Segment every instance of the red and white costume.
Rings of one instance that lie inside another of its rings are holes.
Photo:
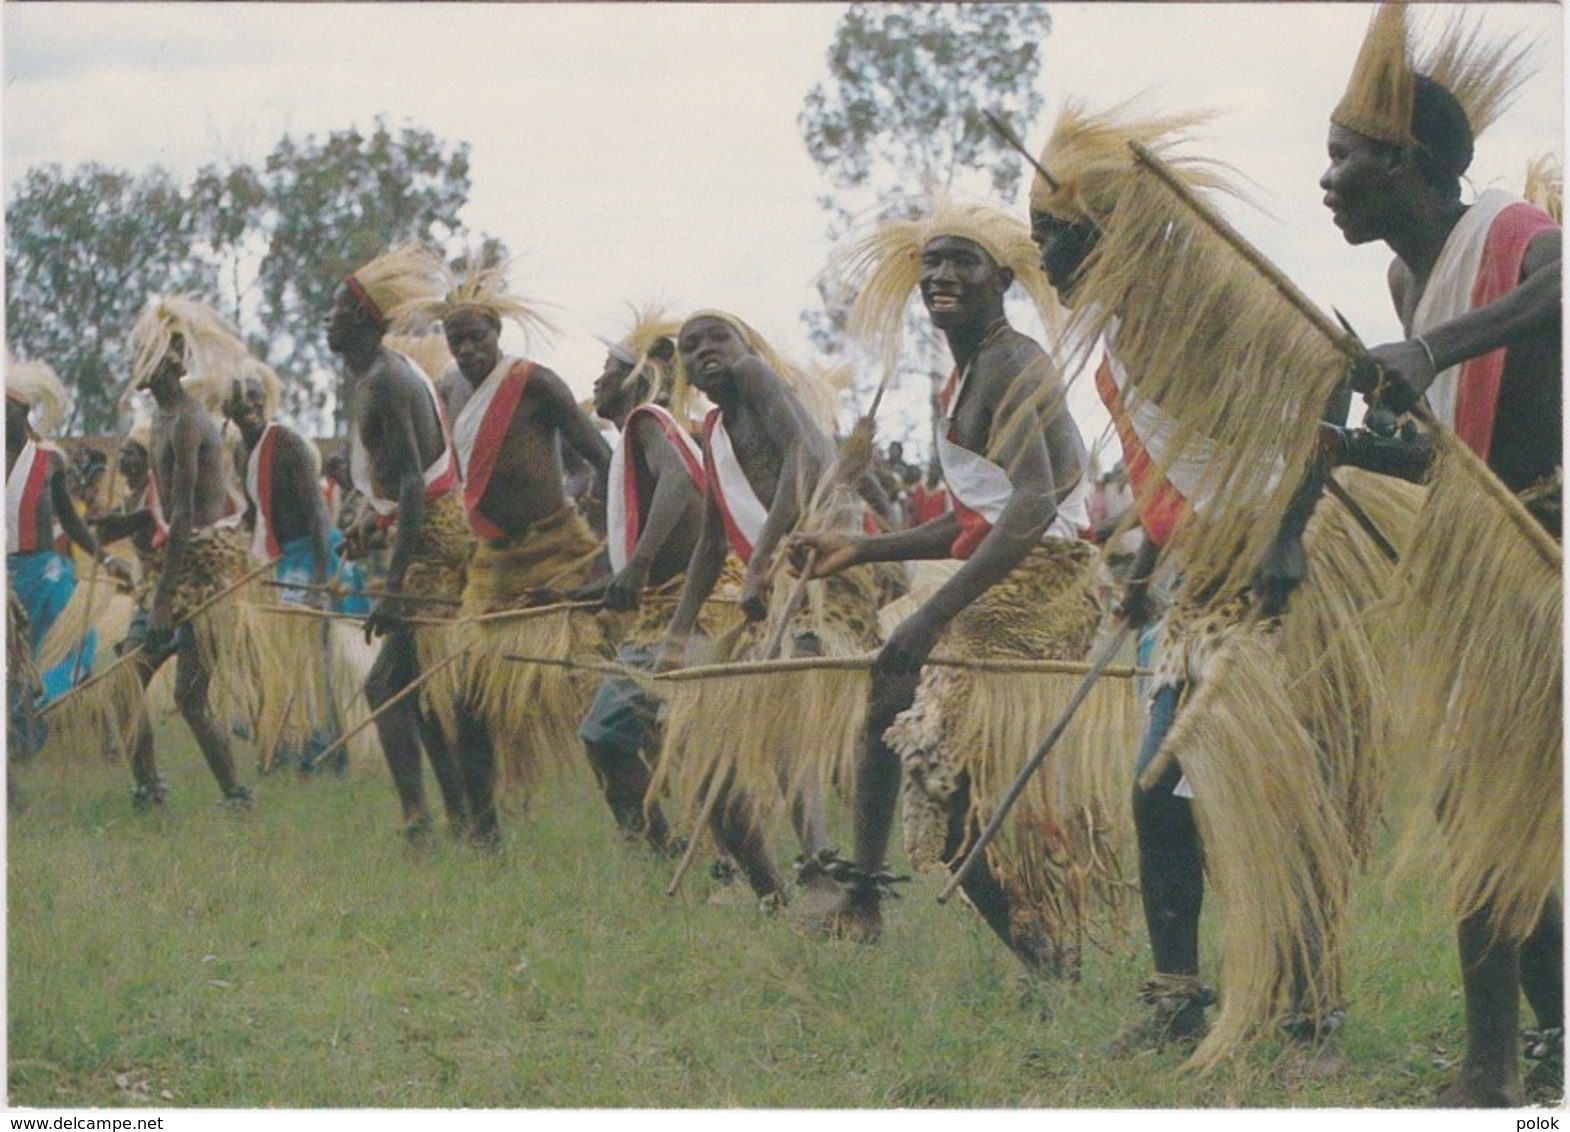
[[[11,554],[55,549],[52,542],[41,542],[39,536],[39,505],[48,486],[51,456],[60,450],[47,442],[29,439],[24,445],[6,480],[6,551]]]
[[[760,536],[768,514],[768,507],[754,491],[735,453],[722,419],[722,410],[715,408],[707,415],[704,427],[703,468],[707,483],[713,488],[731,549],[743,563],[750,562],[753,547]]]
[[[1544,211],[1505,192],[1493,189],[1483,192],[1461,218],[1445,242],[1414,313],[1411,334],[1420,335],[1501,297],[1518,286],[1523,259],[1532,241],[1543,232],[1558,227]],[[1440,372],[1425,394],[1436,418],[1453,429],[1482,460],[1488,458],[1507,350],[1501,347]]]
[[[969,369],[955,371],[939,397],[944,416],[937,440],[937,453],[952,506],[961,527],[961,533],[949,549],[955,558],[968,559],[998,520],[1015,490],[1005,469],[980,454],[956,443],[951,439],[953,410],[962,396]],[[1072,540],[1085,538],[1090,527],[1087,504],[1090,484],[1083,474],[1079,482],[1058,505],[1056,515],[1042,537]]]
[[[635,548],[646,518],[642,513],[640,499],[648,490],[645,462],[639,459],[637,420],[649,419],[658,424],[671,446],[680,456],[686,470],[700,494],[706,491],[705,458],[703,450],[667,410],[651,402],[634,407],[625,420],[620,437],[611,457],[607,506],[608,553],[612,570],[619,572],[625,567]]]
[[[1247,481],[1223,485],[1216,483],[1216,447],[1204,438],[1188,437],[1181,455],[1173,459],[1172,450],[1178,430],[1175,420],[1152,401],[1130,396],[1131,377],[1115,354],[1117,322],[1113,319],[1105,335],[1103,357],[1095,376],[1096,389],[1111,416],[1123,449],[1125,465],[1142,524],[1150,538],[1159,545],[1165,545],[1186,508],[1204,517],[1222,488],[1235,494],[1251,490]],[[1272,491],[1282,472],[1278,462],[1259,486],[1262,495]]]
[[[534,363],[504,355],[493,370],[475,390],[460,413],[453,427],[453,442],[464,487],[464,505],[471,529],[481,538],[494,539],[505,537],[505,531],[481,513],[479,507],[495,471],[495,463],[518,406],[536,367]]]
[[[399,354],[423,381],[442,427],[444,445],[441,451],[423,472],[426,502],[440,497],[457,486],[459,479],[458,465],[453,452],[453,444],[443,404],[432,381],[415,361]],[[350,440],[350,469],[352,483],[366,498],[376,514],[379,525],[388,526],[397,518],[398,501],[388,496],[380,484],[375,481],[370,456],[356,430],[352,430]]]

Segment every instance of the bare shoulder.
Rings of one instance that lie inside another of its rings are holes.
[[[1034,339],[1011,327],[986,345],[977,361],[976,372],[987,388],[989,399],[997,403],[1021,392],[1033,391],[1045,383],[1056,381],[1056,374],[1049,355]]]
[[[1532,276],[1543,270],[1558,270],[1561,262],[1562,248],[1562,230],[1556,227],[1542,232],[1532,239],[1526,251],[1522,266],[1522,277]]]

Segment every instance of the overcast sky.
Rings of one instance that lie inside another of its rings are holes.
[[[828,251],[816,197],[826,189],[802,144],[797,119],[807,90],[826,77],[825,57],[841,5],[14,4],[4,4],[3,174],[8,193],[29,166],[94,161],[139,172],[159,164],[184,177],[211,161],[260,160],[285,133],[321,135],[383,116],[395,127],[410,123],[472,147],[472,193],[462,218],[473,228],[499,235],[519,258],[518,290],[556,303],[563,336],[532,351],[585,394],[604,357],[594,334],[620,335],[628,302],[667,301],[676,312],[712,305],[735,311],[793,357],[811,357],[799,313],[816,302],[812,282]],[[1341,93],[1371,8],[1358,4],[1104,4],[1055,4],[1040,84],[1048,105],[1026,140],[1038,148],[1063,97],[1073,94],[1100,108],[1152,87],[1167,105],[1221,108],[1206,149],[1253,178],[1262,212],[1233,211],[1233,218],[1322,305],[1339,307],[1371,343],[1398,333],[1383,286],[1386,251],[1347,248],[1319,202],[1327,115]],[[1562,147],[1562,10],[1558,5],[1473,6],[1489,30],[1522,32],[1542,45],[1542,67],[1516,105],[1480,142],[1471,183],[1519,188],[1529,157]],[[1100,436],[1105,420],[1087,387],[1073,402],[1089,440]]]

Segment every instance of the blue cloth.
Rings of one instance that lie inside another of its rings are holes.
[[[70,601],[78,583],[71,559],[51,550],[7,555],[8,581],[29,616],[31,646],[36,657],[41,650],[44,640]],[[98,636],[96,629],[90,628],[82,639],[61,662],[40,673],[44,692],[36,705],[41,708],[56,699],[90,674],[96,655]]]
[[[1148,721],[1136,763],[1135,774],[1137,780],[1151,762],[1174,724],[1177,712],[1181,688],[1165,686],[1158,689],[1152,698]]]
[[[638,755],[654,734],[659,701],[629,676],[611,675],[603,680],[579,729],[579,735],[585,742],[615,751]],[[651,672],[654,665],[654,650],[649,646],[624,644],[618,650],[616,660],[626,666]]]
[[[332,611],[361,616],[369,615],[373,603],[365,593],[366,577],[363,566],[356,562],[343,561],[340,567],[343,534],[334,527],[328,531],[329,560],[327,566],[329,577],[336,577],[338,587],[346,592],[332,600]],[[315,583],[315,565],[309,535],[280,544],[280,557],[275,567],[275,580],[291,585],[308,586]],[[307,599],[308,590],[283,589],[280,600],[293,603],[304,603]]]
[[[297,765],[302,772],[318,771],[317,761],[321,754],[338,739],[340,732],[330,693],[326,698],[330,719],[301,744],[287,743],[279,745],[274,762],[283,765]],[[311,538],[307,535],[281,544],[279,559],[275,567],[275,579],[287,585],[310,586],[316,584],[315,558],[312,551]],[[334,612],[364,615],[370,611],[371,602],[361,593],[333,599],[332,608]],[[338,584],[352,590],[364,591],[364,571],[356,564],[346,562],[337,574]],[[328,531],[329,560],[327,566],[330,574],[337,569],[334,563],[340,557],[343,535],[335,528]],[[279,592],[281,601],[303,604],[308,600],[310,590],[285,588]],[[347,749],[341,747],[332,758],[330,769],[341,778],[347,774]]]

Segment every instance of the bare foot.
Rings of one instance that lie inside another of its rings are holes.
[[[1524,1105],[1524,1092],[1517,1072],[1504,1075],[1506,1079],[1490,1078],[1479,1072],[1463,1067],[1456,1079],[1435,1096],[1434,1107],[1455,1108],[1515,1108]]]
[[[832,939],[845,939],[861,943],[875,943],[881,935],[882,921],[879,895],[876,891],[868,892],[843,891],[836,886],[829,889],[813,886],[806,888],[798,903],[793,925],[803,934]]]

